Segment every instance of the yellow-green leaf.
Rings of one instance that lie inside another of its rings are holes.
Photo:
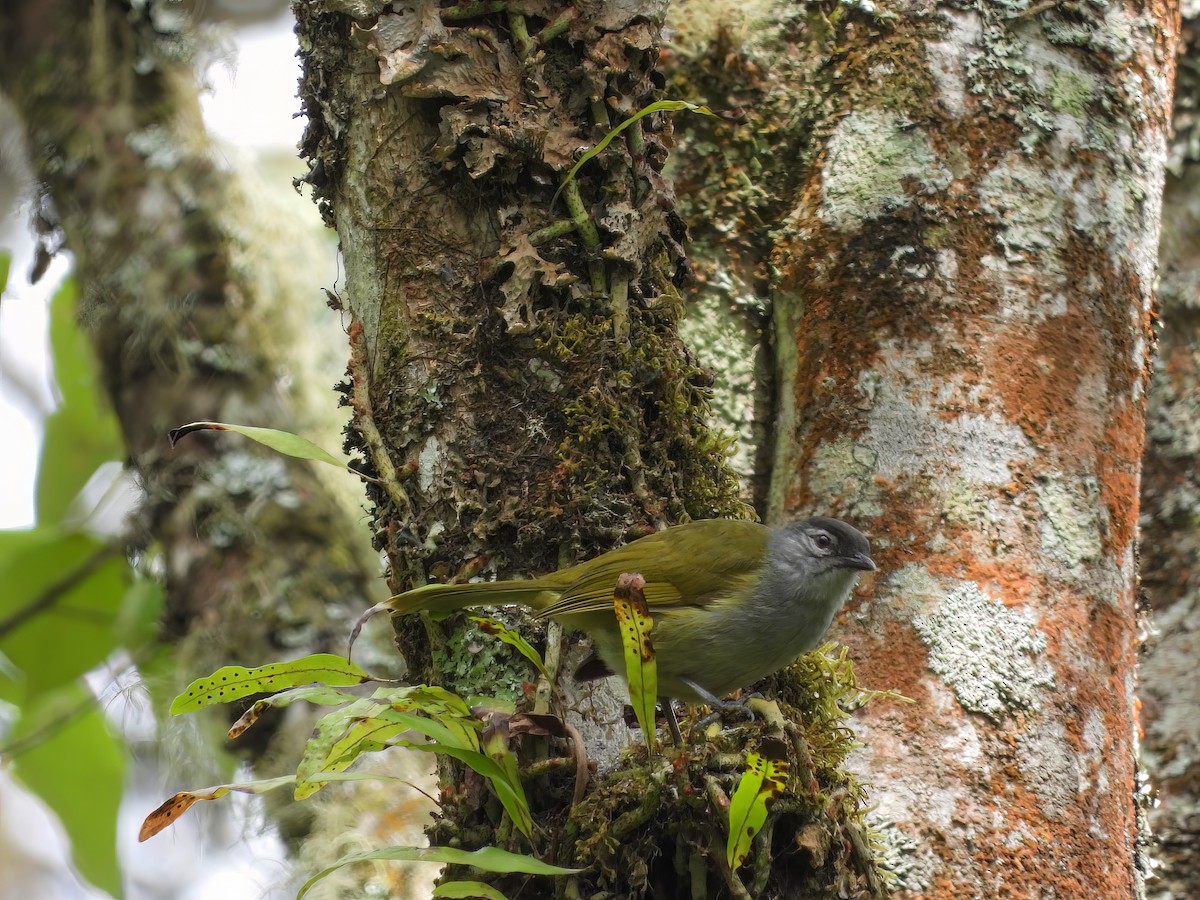
[[[223,667],[207,677],[196,680],[172,702],[170,709],[172,715],[198,710],[214,704],[230,702],[257,693],[268,693],[314,683],[336,686],[359,684],[372,680],[366,672],[346,659],[333,654],[315,654],[291,661],[271,664],[249,669],[238,666]]]
[[[292,457],[323,462],[344,469],[348,468],[344,463],[325,450],[307,439],[292,433],[275,429],[209,421],[200,421],[187,424],[172,430],[168,434],[172,447],[182,438],[197,431],[206,430],[225,431],[237,433],[279,452]]]
[[[492,886],[485,883],[473,881],[458,881],[443,883],[435,887],[431,894],[432,898],[448,898],[448,900],[470,900],[475,897],[481,900],[509,900],[506,896]]]
[[[393,847],[346,856],[309,879],[298,892],[297,900],[301,899],[315,883],[339,868],[356,862],[380,860],[409,861],[420,861],[469,866],[486,871],[508,874],[515,873],[538,875],[570,875],[584,870],[567,868],[547,864],[533,857],[516,854],[492,846],[469,852],[455,848],[437,847]]]
[[[783,755],[782,745],[774,741],[765,741],[758,752],[750,752],[747,756],[746,769],[730,802],[729,815],[730,832],[727,847],[727,862],[734,871],[743,864],[749,853],[753,839],[764,825],[769,807],[783,790],[787,780],[788,764]]]
[[[657,697],[657,675],[656,660],[650,636],[653,624],[643,592],[645,581],[641,574],[622,574],[619,578],[614,597],[614,607],[622,639],[630,701],[637,719],[644,733],[648,748],[653,751],[656,732],[655,712]]]
[[[377,752],[385,748],[390,740],[407,729],[406,725],[375,718],[354,720],[350,728],[339,738],[331,742],[319,742],[311,740],[307,746],[316,752],[310,753],[306,752],[297,769],[294,796],[296,800],[302,800],[315,793],[324,786],[324,782],[312,778],[318,774],[343,772],[364,752]]]
[[[372,697],[358,699],[345,707],[328,713],[317,722],[297,769],[295,799],[303,799],[320,789],[324,782],[317,778],[318,774],[345,770],[360,754],[382,750],[401,732],[415,730],[427,736],[435,744],[418,746],[439,749],[450,748],[478,754],[480,725],[459,698],[444,689],[423,686],[378,689]]]

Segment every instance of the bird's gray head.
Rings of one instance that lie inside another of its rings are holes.
[[[836,570],[854,570],[873,571],[877,568],[870,555],[869,541],[861,532],[843,521],[825,517],[816,517],[797,521],[775,531],[769,542],[768,557],[772,566],[782,568],[789,576],[799,579],[809,579]]]

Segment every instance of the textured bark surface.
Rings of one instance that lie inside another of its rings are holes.
[[[170,448],[166,431],[188,421],[214,419],[303,431],[312,426],[302,319],[291,304],[320,304],[319,284],[297,285],[283,274],[287,258],[272,254],[271,243],[292,241],[287,231],[261,214],[232,173],[222,170],[201,124],[190,44],[177,19],[152,6],[113,2],[8,3],[0,14],[0,84],[25,118],[36,177],[43,196],[43,240],[52,247],[60,241],[73,254],[82,298],[80,319],[96,350],[106,386],[145,496],[138,515],[139,542],[162,547],[168,593],[168,632],[175,638],[192,633],[196,668],[227,663],[255,664],[342,643],[352,613],[368,602],[376,575],[358,524],[309,462],[294,461],[229,435],[199,435]]]
[[[852,608],[841,631],[866,684],[899,688],[915,705],[871,705],[857,717],[861,763],[898,854],[901,896],[1134,896],[1142,879],[1135,770],[1135,542],[1160,201],[1177,28],[1173,7],[1122,3],[1100,10],[959,3],[951,7],[891,5],[840,17],[825,70],[838,100],[777,242],[776,325],[781,346],[791,335],[796,360],[783,359],[783,389],[771,516],[814,511],[843,515],[870,533],[882,561],[872,600]]]
[[[698,367],[675,333],[682,306],[677,284],[688,274],[672,191],[660,174],[672,122],[656,114],[629,128],[555,196],[579,149],[595,146],[614,126],[657,98],[659,5],[517,3],[511,6],[303,2],[296,4],[306,68],[302,94],[311,123],[303,145],[320,205],[339,233],[346,267],[345,306],[350,310],[354,423],[368,467],[385,483],[373,493],[376,529],[397,591],[428,579],[545,572],[684,518],[747,515],[736,479],[725,465],[725,442],[706,425],[710,375]],[[553,889],[574,896],[745,896],[746,889],[723,863],[724,803],[741,753],[713,754],[714,746],[634,765],[615,754],[628,735],[618,719],[588,753],[604,756],[607,778],[573,808],[559,759],[531,767],[527,789],[550,844],[497,830],[485,789],[459,770],[445,770],[434,843],[473,847],[494,842],[592,868]],[[797,791],[778,806],[774,837],[745,876],[759,897],[864,895],[881,891],[857,817],[863,794],[830,763],[845,752],[847,732],[828,729],[795,743]],[[395,623],[412,680],[434,679],[461,691],[532,696],[528,664],[456,619],[437,624],[414,616]],[[790,697],[820,729],[829,723],[812,709],[820,692],[793,690]],[[559,669],[558,644],[535,638]],[[519,895],[523,887],[503,878],[496,883]],[[825,794],[814,794],[808,761]],[[545,693],[533,697],[534,710],[545,709]],[[825,712],[841,715],[826,693]]]

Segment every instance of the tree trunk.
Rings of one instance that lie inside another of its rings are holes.
[[[310,123],[303,146],[321,207],[338,232],[346,264],[355,427],[368,467],[384,484],[373,492],[375,525],[397,591],[431,580],[550,571],[672,522],[749,513],[724,459],[725,442],[707,427],[710,375],[698,367],[675,333],[683,305],[675,285],[688,274],[672,194],[660,171],[672,122],[656,115],[640,119],[568,182],[563,173],[619,124],[656,99],[660,6],[418,5],[395,10],[382,5],[298,1],[296,8],[306,68],[302,93]],[[596,720],[587,752],[604,760],[605,779],[581,805],[570,804],[571,782],[543,766],[530,793],[549,839],[531,846],[489,817],[486,795],[460,770],[444,767],[441,815],[431,834],[434,843],[470,847],[497,842],[592,868],[557,891],[582,896],[745,896],[748,889],[724,863],[724,797],[736,773],[715,745],[680,751],[674,767],[661,757],[617,757],[628,731],[584,702],[585,718]],[[847,737],[823,718],[807,736],[820,751],[796,760],[791,798],[748,879],[760,897],[880,894],[860,823],[863,793],[837,769]],[[521,657],[506,658],[457,617],[441,624],[411,616],[395,622],[412,680],[433,679],[461,691],[524,698],[530,675]],[[555,668],[567,671],[553,633],[536,639]],[[836,711],[836,699],[819,687],[792,699],[802,705],[818,694]],[[810,790],[810,765],[826,794]],[[531,705],[548,708],[541,691]]]
[[[777,236],[775,320],[780,351],[780,430],[769,509],[772,518],[818,510],[854,520],[875,538],[884,574],[839,630],[867,685],[897,688],[917,703],[869,706],[857,718],[861,767],[901,862],[901,895],[931,897],[1063,896],[1130,897],[1142,890],[1135,756],[1136,534],[1160,200],[1177,27],[1170,7],[1123,4],[1105,10],[965,3],[930,14],[899,6],[841,15],[824,69],[835,88],[817,131],[821,141]]]

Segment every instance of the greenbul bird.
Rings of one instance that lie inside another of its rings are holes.
[[[382,605],[399,615],[419,611],[445,612],[473,606],[518,604],[590,635],[606,670],[583,666],[585,679],[625,671],[623,646],[613,607],[614,590],[621,573],[640,573],[645,579],[644,595],[654,624],[649,638],[656,654],[659,696],[724,708],[723,696],[773,673],[816,646],[863,571],[876,570],[866,536],[850,525],[834,518],[816,517],[773,528],[742,520],[703,520],[667,528],[577,565],[533,579],[457,584],[430,584],[393,597]],[[671,721],[670,703],[664,703]]]

